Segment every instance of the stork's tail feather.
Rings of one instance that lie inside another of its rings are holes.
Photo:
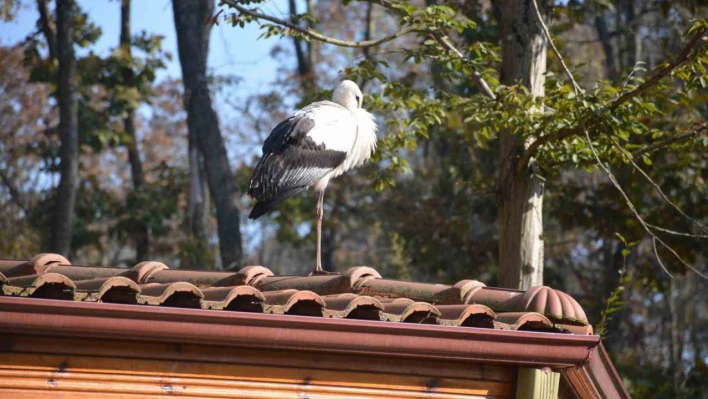
[[[277,197],[272,200],[268,201],[257,202],[249,214],[249,219],[256,219],[275,208],[285,200],[290,197],[303,191],[308,187],[296,187],[279,194]]]

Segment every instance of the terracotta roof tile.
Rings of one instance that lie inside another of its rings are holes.
[[[381,313],[384,308],[382,303],[375,298],[348,293],[349,294],[334,295],[322,297],[325,301],[325,317],[336,318],[348,318],[374,320],[381,320]]]
[[[477,280],[463,280],[453,285],[431,284],[384,279],[371,267],[354,267],[340,275],[308,276],[276,276],[267,268],[260,266],[247,266],[237,272],[219,271],[174,270],[159,262],[143,262],[131,268],[85,266],[71,265],[67,259],[55,254],[40,254],[27,261],[15,260],[0,260],[0,295],[37,297],[92,302],[106,302],[168,307],[199,308],[214,311],[228,311],[285,314],[342,319],[363,319],[390,322],[437,324],[453,327],[470,327],[580,334],[592,334],[592,329],[581,306],[569,295],[548,287],[536,287],[523,291],[488,287]]]
[[[206,309],[247,311],[254,312],[262,312],[265,299],[264,295],[259,291],[252,287],[248,286],[235,286],[233,287],[215,287],[205,288],[201,290],[203,294],[203,307]]]
[[[188,282],[177,282],[173,283],[152,283],[140,285],[141,291],[138,297],[138,304],[161,305],[177,307],[201,308],[203,295],[199,288]]]
[[[400,298],[389,302],[387,300],[384,304],[384,311],[383,316],[386,321],[402,322],[423,323],[437,324],[436,321],[440,316],[440,312],[436,307],[429,303],[425,302],[416,302],[407,298]]]
[[[73,291],[76,287],[73,281],[66,276],[56,273],[46,273],[39,275],[32,275],[8,278],[2,290],[5,295],[30,296],[35,296],[56,299],[73,299]]]
[[[276,314],[299,314],[303,315],[323,317],[323,313],[325,305],[324,300],[320,296],[313,292],[305,290],[300,291],[293,289],[266,292],[262,293],[265,298],[264,312]]]
[[[137,295],[141,293],[141,290],[137,283],[125,277],[119,276],[113,276],[81,281],[76,283],[76,287],[74,295],[75,300],[91,302],[111,302],[137,304]]]
[[[488,307],[483,305],[439,305],[437,307],[441,314],[440,324],[446,325],[475,327],[494,328],[493,322],[496,318],[496,313]]]
[[[496,322],[499,328],[515,330],[525,329],[532,330],[549,330],[554,329],[554,324],[546,317],[540,313],[530,312],[510,312],[506,313],[502,313],[497,316]]]

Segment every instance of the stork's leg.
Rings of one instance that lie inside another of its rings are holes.
[[[313,274],[316,274],[323,271],[321,260],[321,229],[323,217],[323,208],[324,190],[318,193],[318,198],[315,211],[316,219],[316,265]]]
[[[311,274],[314,275],[333,274],[337,273],[326,272],[322,267],[321,260],[321,231],[323,216],[323,211],[324,189],[318,193],[318,197],[317,204],[315,209],[316,221],[316,264]]]

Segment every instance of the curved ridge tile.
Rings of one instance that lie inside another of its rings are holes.
[[[359,266],[350,268],[342,275],[347,278],[350,286],[352,290],[358,290],[362,283],[370,279],[381,279],[382,277],[376,270],[370,267],[364,266]]]
[[[201,308],[201,301],[203,297],[202,292],[197,287],[192,284],[183,282],[165,284],[155,283],[140,285],[141,292],[137,300],[139,304],[158,305],[173,307]]]
[[[254,312],[263,312],[263,305],[265,298],[259,290],[249,286],[237,286],[233,287],[215,287],[205,288],[200,291],[203,293],[203,308],[208,309],[241,311]]]
[[[311,291],[300,291],[293,289],[288,290],[263,292],[266,301],[264,307],[265,313],[284,314],[291,314],[322,317],[325,304],[324,300],[317,294]]]
[[[48,253],[41,253],[31,258],[29,261],[21,263],[3,272],[7,278],[45,274],[51,266],[61,264],[70,265],[70,262],[64,257],[58,254]]]
[[[371,296],[377,298],[408,298],[417,301],[435,303],[443,303],[450,293],[450,286],[448,285],[391,280],[387,279],[372,278],[365,280],[358,284],[356,292],[361,295]]]
[[[275,274],[269,269],[265,267],[261,266],[246,266],[238,271],[236,275],[243,276],[244,281],[244,285],[254,286],[259,283],[262,279],[266,277],[271,277]]]
[[[440,317],[439,324],[443,325],[460,326],[490,328],[494,328],[494,320],[496,316],[495,312],[487,306],[475,304],[476,305],[438,305],[437,308],[440,312]]]
[[[30,259],[27,263],[33,266],[45,266],[52,263],[57,263],[61,264],[70,265],[71,263],[63,256],[59,254],[51,253],[40,253]]]
[[[242,285],[255,286],[259,284],[264,278],[274,276],[272,271],[262,266],[245,266],[235,273],[232,273],[225,277],[213,283],[211,286],[214,287],[242,286]]]
[[[150,273],[144,280],[145,283],[155,283],[166,284],[182,282],[187,282],[201,288],[212,286],[215,282],[236,274],[232,272],[195,270],[170,269],[159,269]]]
[[[63,275],[75,282],[105,278],[123,275],[126,271],[126,269],[122,268],[101,267],[57,264],[52,264],[47,267],[46,272],[58,273]]]
[[[76,283],[75,299],[90,302],[99,302],[122,303],[137,304],[137,295],[141,293],[141,290],[137,283],[123,276],[113,276],[81,281]]]
[[[137,264],[130,270],[125,273],[125,276],[129,278],[139,284],[145,284],[153,273],[157,272],[157,271],[169,269],[168,266],[160,262],[149,261],[145,261]]]
[[[518,296],[522,294],[522,291],[502,288],[490,287],[480,287],[467,293],[465,300],[465,304],[481,304],[489,307],[497,312],[502,311],[515,311],[516,309]]]
[[[351,292],[348,278],[341,275],[334,274],[330,275],[302,276],[281,276],[265,277],[258,282],[257,288],[262,292],[281,291],[293,289],[303,291],[310,291],[320,295],[331,295]]]
[[[561,291],[545,286],[534,286],[522,294],[516,299],[519,311],[523,310],[527,311],[540,313],[553,318],[561,320],[566,320],[580,323],[584,325],[588,324],[587,317],[577,301],[567,294]]]
[[[455,303],[466,304],[469,297],[473,296],[476,292],[485,287],[486,285],[476,280],[461,280],[455,284],[451,287],[456,293],[456,299]]]
[[[0,275],[10,275],[9,273],[14,269],[19,266],[24,265],[28,262],[24,261],[12,260],[0,260]]]
[[[324,311],[324,317],[337,318],[347,318],[373,320],[381,320],[381,313],[384,307],[382,303],[374,298],[366,296],[360,296],[350,293],[345,294],[322,297],[327,305]]]
[[[8,277],[7,282],[2,288],[5,295],[29,296],[36,296],[51,299],[64,299],[69,300],[73,298],[76,285],[67,277],[57,273],[47,273],[39,275],[33,275],[9,278]]]

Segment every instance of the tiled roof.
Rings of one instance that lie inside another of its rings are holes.
[[[169,307],[198,308],[213,311],[252,312],[270,314],[284,314],[341,319],[380,320],[386,322],[418,323],[509,330],[523,330],[592,335],[592,329],[581,306],[569,295],[548,287],[536,287],[523,291],[488,287],[476,280],[463,280],[453,285],[429,284],[384,279],[371,267],[354,267],[340,275],[310,276],[275,276],[269,269],[259,266],[247,266],[237,272],[217,271],[174,270],[159,262],[143,262],[132,268],[85,266],[74,265],[58,254],[40,254],[29,260],[0,260],[0,295]]]

